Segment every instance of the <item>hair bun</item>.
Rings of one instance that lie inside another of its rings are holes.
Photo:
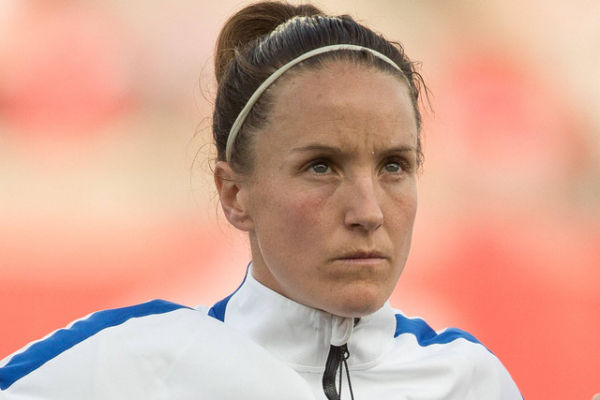
[[[295,6],[287,3],[275,1],[264,1],[244,8],[228,19],[220,33],[217,41],[215,57],[215,73],[218,83],[223,76],[229,63],[233,58],[235,54],[235,49],[241,48],[260,37],[270,33],[279,25],[296,16],[309,16],[323,14],[321,10],[311,5],[303,5]]]

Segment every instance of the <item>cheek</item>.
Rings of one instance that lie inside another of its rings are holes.
[[[396,214],[406,219],[410,218],[414,218],[417,208],[417,186],[413,178],[399,185],[384,186],[384,191],[386,194],[386,198],[389,202],[389,208]]]
[[[417,206],[417,197],[416,186],[413,185],[401,191],[397,191],[390,196],[388,205],[384,214],[384,219],[388,221],[388,227],[392,230],[394,235],[401,236],[412,233],[413,224],[416,216]]]
[[[256,218],[256,234],[264,237],[267,233],[271,240],[280,242],[280,245],[287,242],[295,248],[309,241],[319,240],[317,233],[325,229],[326,218],[330,218],[333,213],[328,204],[327,197],[322,191],[311,189],[307,190],[301,187],[288,187],[283,189],[281,185],[271,185],[260,191],[253,201]]]
[[[281,217],[287,222],[282,228],[295,236],[296,245],[299,240],[312,242],[324,239],[323,233],[319,234],[327,229],[327,219],[332,217],[333,211],[328,207],[327,202],[322,196],[314,192],[309,192],[291,193],[282,200],[281,207],[279,211]]]

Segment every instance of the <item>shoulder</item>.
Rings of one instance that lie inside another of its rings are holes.
[[[256,383],[245,383],[250,398],[267,398],[256,371],[266,370],[293,386],[301,386],[292,372],[283,368],[260,349],[234,332],[224,327],[222,323],[196,310],[177,304],[161,300],[154,300],[140,305],[97,312],[74,322],[67,327],[56,331],[0,362],[0,397],[59,399],[63,400],[79,398],[122,398],[135,399],[158,398],[191,398],[193,393],[211,398],[230,398],[223,393],[242,393],[234,382],[226,382],[229,373],[238,376],[242,369],[246,376],[253,378]],[[301,387],[296,392],[304,393]]]
[[[469,333],[460,329],[454,328],[448,328],[438,332],[431,328],[422,318],[410,318],[405,316],[396,310],[395,314],[396,324],[396,328],[393,336],[397,338],[402,335],[412,335],[419,345],[423,347],[438,344],[447,344],[459,339],[475,344],[483,345],[479,340]]]
[[[155,330],[176,332],[183,325],[193,323],[194,316],[187,307],[162,300],[154,300],[142,304],[121,308],[99,311],[73,322],[66,327],[55,331],[38,341],[31,343],[16,353],[3,360],[0,364],[0,390],[5,390],[22,380],[42,374],[47,375],[49,380],[52,375],[61,375],[61,368],[78,367],[82,364],[101,364],[103,358],[108,357],[111,350],[120,350],[132,342],[137,342],[139,347],[148,347],[159,346],[159,342],[166,342],[166,338]],[[150,336],[155,340],[145,341],[140,339]],[[131,354],[131,350],[123,353],[123,359]],[[60,365],[60,368],[47,368]]]
[[[422,318],[409,318],[396,310],[396,328],[394,334],[395,349],[403,351],[403,360],[409,359],[423,366],[423,373],[433,377],[438,373],[443,374],[446,378],[453,377],[447,382],[453,389],[463,393],[464,398],[499,399],[518,399],[522,398],[516,385],[508,372],[499,359],[482,343],[473,335],[463,330],[455,328],[448,328],[438,331],[434,330]]]

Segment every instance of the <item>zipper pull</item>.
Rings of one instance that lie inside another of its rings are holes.
[[[351,399],[354,400],[353,394],[347,362],[350,355],[346,343],[340,346],[330,345],[330,349],[328,355],[322,381],[323,389],[328,400],[341,400],[343,368],[345,367]],[[339,371],[338,384],[336,388],[336,375],[337,377]]]

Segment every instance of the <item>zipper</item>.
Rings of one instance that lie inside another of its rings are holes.
[[[328,355],[322,380],[323,390],[328,400],[341,400],[343,370],[345,367],[350,395],[350,399],[354,400],[353,394],[347,362],[350,355],[346,343],[340,346],[330,345],[330,349]],[[336,386],[336,376],[339,383]]]

